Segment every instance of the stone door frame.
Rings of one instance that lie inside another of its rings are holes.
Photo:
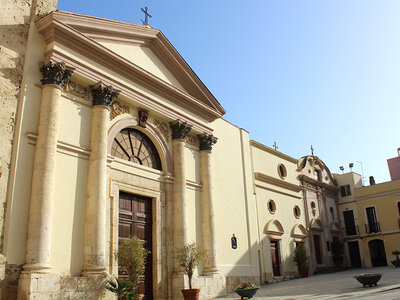
[[[110,237],[108,241],[107,247],[109,250],[109,273],[115,276],[118,276],[118,264],[114,261],[113,253],[118,249],[118,237],[119,215],[119,196],[121,192],[126,193],[133,194],[149,198],[152,202],[152,245],[153,264],[152,268],[153,276],[153,298],[157,300],[159,287],[157,285],[157,281],[156,279],[161,277],[160,271],[162,267],[166,262],[161,261],[167,259],[166,257],[162,257],[161,243],[162,239],[160,226],[162,217],[162,205],[161,200],[163,192],[150,190],[143,187],[136,186],[128,183],[125,183],[110,179],[110,205],[107,218]]]

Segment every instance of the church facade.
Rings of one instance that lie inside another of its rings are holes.
[[[318,266],[333,266],[329,243],[341,236],[338,208],[338,188],[329,170],[319,158],[313,155],[296,159],[249,139],[249,133],[223,119],[224,109],[160,31],[150,27],[55,10],[33,23],[29,36],[16,126],[6,204],[3,251],[8,275],[2,293],[4,299],[49,299],[59,296],[80,299],[112,298],[111,294],[99,294],[108,275],[118,276],[118,267],[114,257],[120,239],[134,235],[144,240],[150,252],[145,274],[145,294],[147,299],[181,299],[181,289],[187,286],[187,279],[175,269],[174,250],[180,246],[194,241],[208,251],[208,255],[197,271],[193,285],[201,288],[201,299],[212,299],[230,292],[242,282],[249,281],[259,284],[297,276],[297,268],[293,262],[293,251],[298,243],[305,243],[309,256],[311,274]]]

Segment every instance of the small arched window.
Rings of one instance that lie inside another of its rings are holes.
[[[156,148],[150,139],[142,132],[138,130],[131,128],[125,128],[118,133],[113,142],[112,146],[111,155],[123,159],[145,166],[149,167],[154,169],[161,170],[161,162]]]

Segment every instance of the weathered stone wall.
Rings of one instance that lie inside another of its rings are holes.
[[[6,259],[3,254],[4,218],[7,196],[7,192],[11,159],[12,146],[15,128],[18,102],[23,74],[24,62],[30,25],[38,18],[56,9],[57,5],[57,0],[1,0],[0,9],[0,279],[2,282],[6,275],[5,269]]]

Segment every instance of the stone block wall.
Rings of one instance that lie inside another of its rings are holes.
[[[1,0],[0,11],[0,116],[0,288],[6,284],[7,280],[4,280],[6,275],[6,257],[4,257],[3,243],[4,231],[4,219],[6,206],[10,167],[11,167],[11,156],[15,130],[17,119],[17,110],[21,87],[23,80],[23,71],[25,58],[30,25],[38,18],[56,9],[58,0]]]

